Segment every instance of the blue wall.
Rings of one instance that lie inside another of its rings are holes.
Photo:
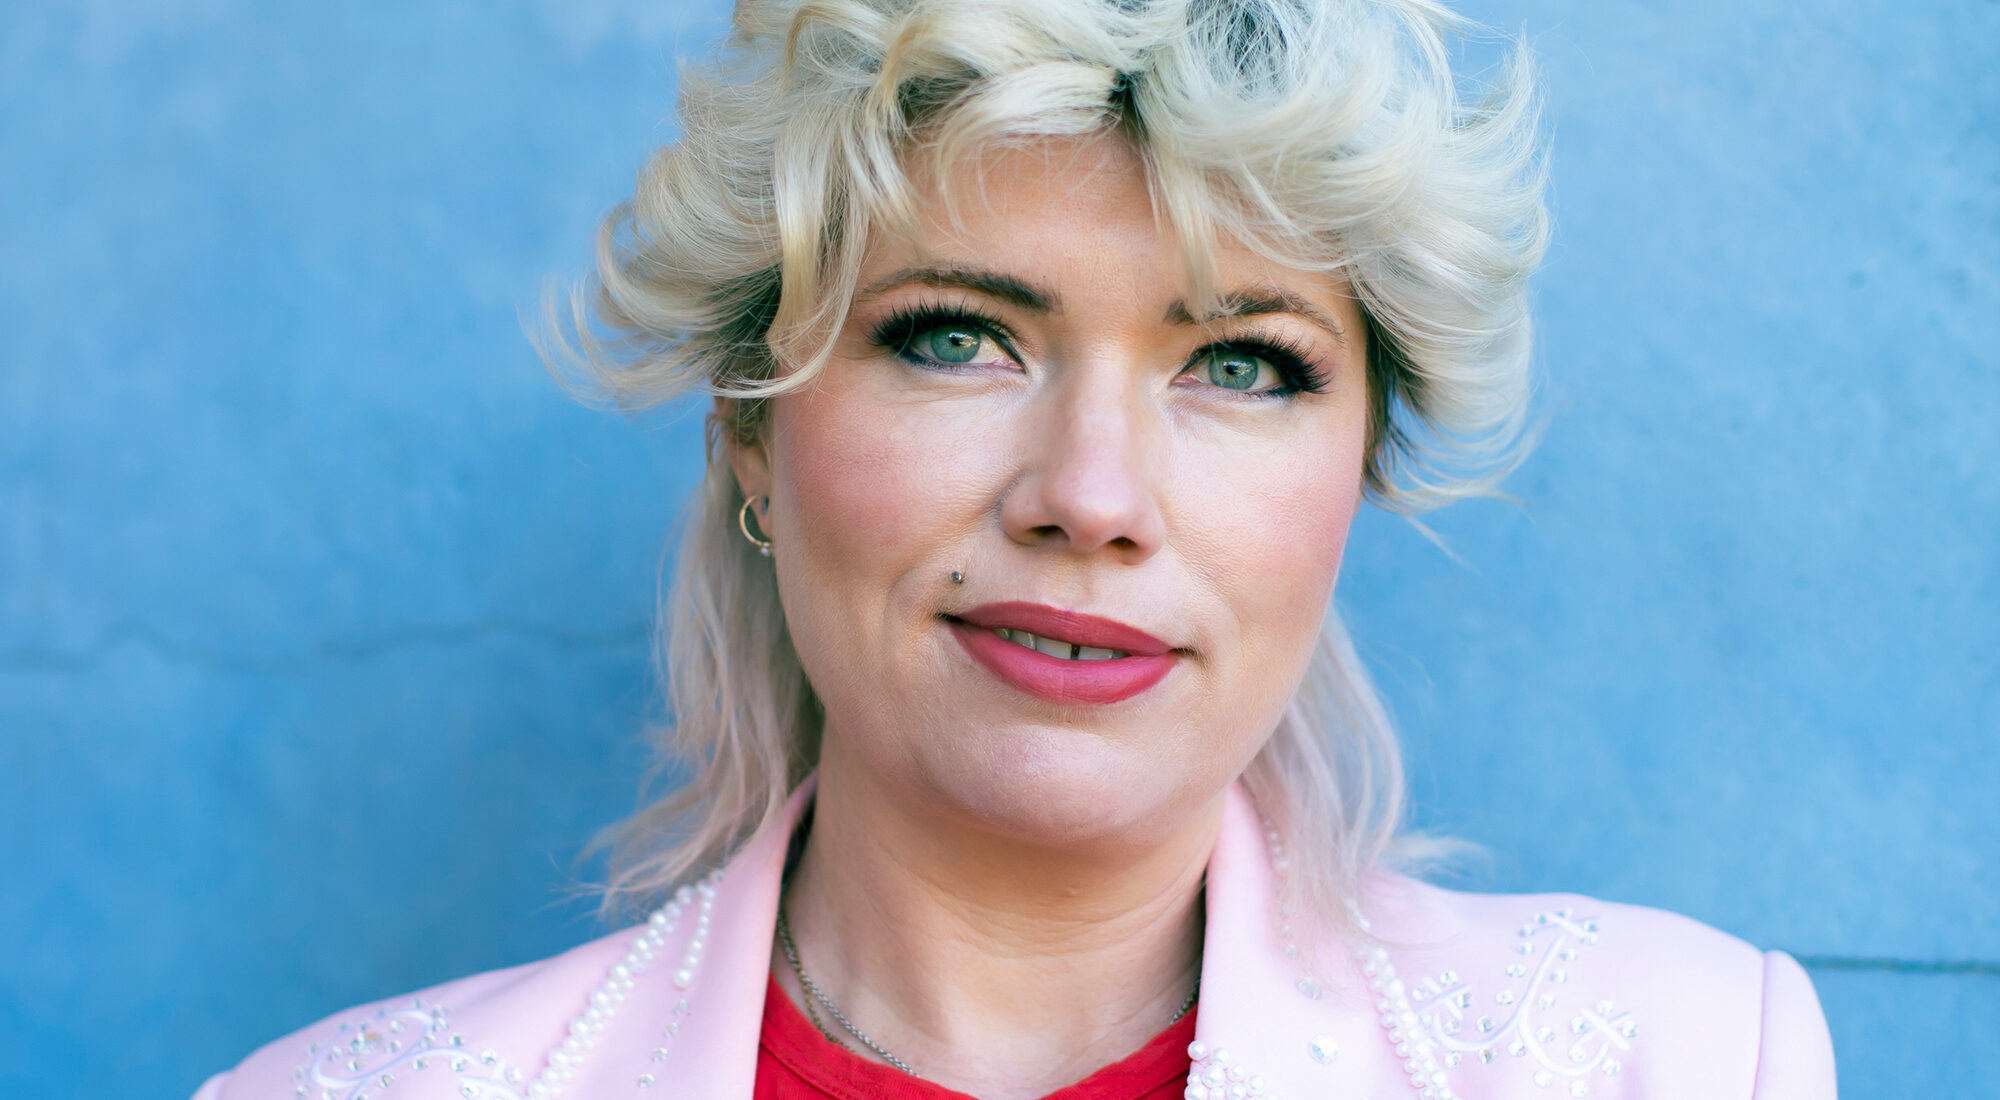
[[[279,5],[237,0],[17,2],[0,9],[0,882],[0,1078],[10,1095],[182,1095],[259,1043],[347,1003],[553,952],[596,933],[569,860],[594,829],[631,808],[649,699],[645,632],[661,545],[699,456],[691,417],[621,420],[575,408],[547,381],[520,332],[543,279],[581,270],[596,217],[623,194],[647,147],[669,137],[674,56],[702,54],[723,27],[719,4],[624,0]],[[1526,507],[1475,503],[1436,517],[1463,565],[1382,515],[1358,526],[1341,597],[1409,735],[1423,822],[1487,844],[1494,889],[1572,889],[1677,909],[1809,961],[1830,1015],[1849,1097],[1943,1093],[1991,1082],[1968,1053],[2000,1041],[2000,565],[2000,6],[1977,0],[1487,2],[1468,13],[1537,38],[1552,95],[1558,237],[1540,292],[1551,430],[1514,485]]]

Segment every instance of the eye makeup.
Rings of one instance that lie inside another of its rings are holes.
[[[870,327],[868,337],[872,344],[921,369],[950,372],[985,362],[948,362],[922,351],[923,337],[941,328],[959,328],[985,333],[1011,358],[1020,359],[1012,332],[1004,322],[973,303],[918,303],[892,311]],[[1254,357],[1271,365],[1280,383],[1265,390],[1241,391],[1236,395],[1247,398],[1292,398],[1301,393],[1324,393],[1332,380],[1307,343],[1282,333],[1247,333],[1201,345],[1190,356],[1177,375],[1191,374],[1212,356],[1222,353]]]
[[[1287,336],[1267,333],[1233,338],[1204,345],[1194,353],[1183,373],[1194,371],[1213,354],[1226,353],[1255,357],[1271,364],[1281,380],[1281,385],[1269,389],[1246,393],[1250,397],[1293,397],[1300,393],[1323,393],[1331,382],[1324,368],[1306,345]]]
[[[1009,330],[999,319],[970,304],[948,305],[939,302],[909,306],[892,312],[870,328],[869,339],[875,346],[887,350],[910,363],[923,368],[946,371],[977,364],[948,362],[925,354],[917,347],[918,337],[939,328],[960,327],[981,331],[991,336],[1008,356],[1018,358]]]

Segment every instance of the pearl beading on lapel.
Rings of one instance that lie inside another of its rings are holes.
[[[1569,908],[1537,913],[1519,929],[1515,954],[1536,957],[1533,972],[1522,961],[1511,962],[1504,971],[1510,982],[1492,996],[1504,1018],[1481,1015],[1472,1023],[1477,1033],[1464,1038],[1465,1014],[1476,1003],[1471,987],[1450,970],[1407,987],[1381,945],[1363,945],[1353,953],[1374,996],[1378,1021],[1412,1089],[1423,1100],[1460,1100],[1447,1074],[1471,1055],[1487,1066],[1499,1060],[1499,1052],[1535,1063],[1534,1083],[1544,1090],[1566,1080],[1569,1096],[1582,1100],[1590,1095],[1590,1075],[1616,1078],[1639,1028],[1629,1012],[1617,1012],[1607,999],[1569,1017],[1567,1059],[1557,1056],[1560,1032],[1550,1024],[1533,1024],[1530,1012],[1552,1010],[1558,998],[1553,989],[1569,982],[1567,965],[1579,959],[1578,947],[1595,947],[1599,933],[1597,918],[1579,918]],[[1186,1100],[1240,1100],[1261,1094],[1248,1091],[1248,1082],[1263,1083],[1236,1066],[1240,1077],[1232,1078],[1227,1052],[1195,1044],[1189,1051],[1196,1063],[1190,1074]],[[1283,955],[1301,970],[1294,987],[1310,1001],[1321,998],[1321,984],[1305,969],[1281,892],[1274,910]],[[1262,822],[1272,869],[1281,877],[1290,866],[1277,828],[1267,818]],[[1316,1064],[1329,1065],[1339,1054],[1334,1039],[1321,1035],[1307,1043],[1307,1054]],[[1548,933],[1548,945],[1538,948],[1535,941]]]
[[[1206,1043],[1196,1040],[1188,1048],[1191,1065],[1187,1086],[1184,1092],[1184,1100],[1280,1100],[1275,1096],[1267,1093],[1264,1079],[1233,1059],[1229,1051],[1219,1047],[1210,1049]]]
[[[671,980],[677,989],[687,990],[695,983],[704,953],[721,873],[718,869],[693,886],[681,885],[673,899],[650,915],[630,947],[568,1025],[565,1035],[534,1079],[524,1085],[524,1073],[489,1048],[473,1055],[463,1034],[450,1031],[447,1008],[414,997],[406,1007],[377,1007],[372,1018],[341,1023],[339,1042],[309,1045],[306,1063],[294,1069],[294,1100],[369,1100],[372,1088],[387,1100],[400,1074],[447,1067],[457,1078],[457,1095],[464,1100],[550,1100],[562,1096],[602,1034],[636,987],[637,977],[655,962],[667,939],[692,911],[694,929]],[[663,1062],[690,1006],[687,998],[678,999],[651,1061]],[[646,1072],[635,1081],[641,1089],[654,1084],[654,1075]]]
[[[1275,902],[1274,912],[1283,953],[1290,963],[1299,968],[1299,975],[1293,987],[1309,1000],[1318,1000],[1322,994],[1320,983],[1304,966],[1301,951],[1296,942],[1288,908],[1281,892]],[[1276,826],[1267,819],[1263,822],[1271,866],[1281,879],[1289,867],[1289,862]],[[1327,1060],[1316,1055],[1315,1060],[1323,1062]]]
[[[1375,1004],[1380,1023],[1399,1060],[1412,1088],[1425,1100],[1455,1100],[1456,1096],[1438,1059],[1438,1044],[1421,1022],[1410,1002],[1403,981],[1398,977],[1385,949],[1379,946],[1365,946],[1356,949],[1356,956],[1371,991],[1378,995]]]
[[[1515,954],[1535,957],[1534,970],[1518,960],[1504,969],[1509,980],[1491,999],[1503,1012],[1501,1020],[1482,1014],[1474,1021],[1473,1034],[1464,1037],[1466,1015],[1478,1001],[1470,985],[1449,969],[1408,989],[1381,946],[1360,948],[1355,953],[1376,1000],[1380,1021],[1415,1090],[1426,1100],[1456,1100],[1446,1073],[1472,1054],[1484,1066],[1498,1061],[1501,1053],[1536,1065],[1532,1081],[1544,1090],[1566,1081],[1568,1095],[1579,1100],[1590,1095],[1590,1075],[1618,1078],[1623,1068],[1619,1055],[1628,1052],[1639,1028],[1630,1012],[1619,1012],[1608,998],[1570,1016],[1564,1029],[1570,1036],[1563,1058],[1557,1056],[1563,1033],[1551,1024],[1534,1022],[1532,1012],[1553,1010],[1559,997],[1553,987],[1568,984],[1568,965],[1580,957],[1576,945],[1595,946],[1599,930],[1596,918],[1577,918],[1568,907],[1538,914],[1519,929]],[[1546,934],[1549,942],[1538,950],[1535,941]]]
[[[426,1006],[422,998],[412,998],[406,1006],[378,1006],[372,1016],[339,1024],[340,1039],[328,1044],[312,1043],[307,1048],[308,1061],[293,1070],[295,1100],[385,1100],[398,1082],[436,1067],[447,1069],[457,1077],[457,1094],[464,1100],[522,1100],[523,1073],[489,1048],[473,1054],[464,1035],[451,1030],[445,1005]]]
[[[613,971],[611,980],[630,988],[631,977],[654,959],[668,935],[673,934],[693,906],[694,930],[672,979],[677,990],[687,991],[694,985],[701,963],[710,929],[717,888],[722,880],[722,871],[712,872],[695,886],[680,886],[672,900],[648,918],[647,927],[626,957]],[[682,1020],[690,1011],[689,999],[682,997],[674,1005],[672,1018],[663,1028],[660,1041],[651,1054],[651,1061],[656,1064],[665,1062],[670,1056],[672,1043],[679,1034]],[[638,1088],[649,1088],[658,1080],[653,1072],[644,1072],[634,1082]]]
[[[682,885],[669,902],[651,914],[624,957],[611,968],[605,980],[591,995],[585,1009],[570,1022],[567,1034],[528,1089],[527,1100],[550,1100],[562,1096],[602,1034],[636,986],[637,977],[656,962],[668,936],[674,934],[691,911],[695,927],[671,980],[677,989],[685,991],[695,984],[709,934],[716,892],[723,875],[718,869],[694,885]],[[651,1053],[654,1064],[666,1061],[690,1003],[683,997],[674,1005],[672,1020],[664,1027],[662,1043]],[[647,1071],[635,1080],[636,1087],[647,1088],[656,1082],[655,1074]]]

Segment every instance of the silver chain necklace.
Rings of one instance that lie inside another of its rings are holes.
[[[849,1033],[869,1050],[897,1069],[913,1077],[922,1076],[863,1032],[836,1007],[805,971],[791,933],[785,907],[781,899],[777,914],[777,930],[784,953],[797,978],[810,997],[822,1007]],[[1166,1026],[1171,1027],[1181,1021],[1194,1006],[1200,993],[1198,980]],[[846,1049],[846,1045],[822,1023],[809,1002],[806,1006],[809,1019],[831,1043]]]

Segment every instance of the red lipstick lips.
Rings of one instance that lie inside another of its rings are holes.
[[[953,634],[974,660],[1008,685],[1048,701],[1063,704],[1109,704],[1131,698],[1151,688],[1169,672],[1178,658],[1170,645],[1138,629],[1109,619],[1021,601],[983,605],[957,615],[951,623]],[[997,633],[997,629],[1034,637],[1060,651],[1066,642],[1072,654],[1082,649],[1117,652],[1123,656],[1076,659],[1052,655]]]

